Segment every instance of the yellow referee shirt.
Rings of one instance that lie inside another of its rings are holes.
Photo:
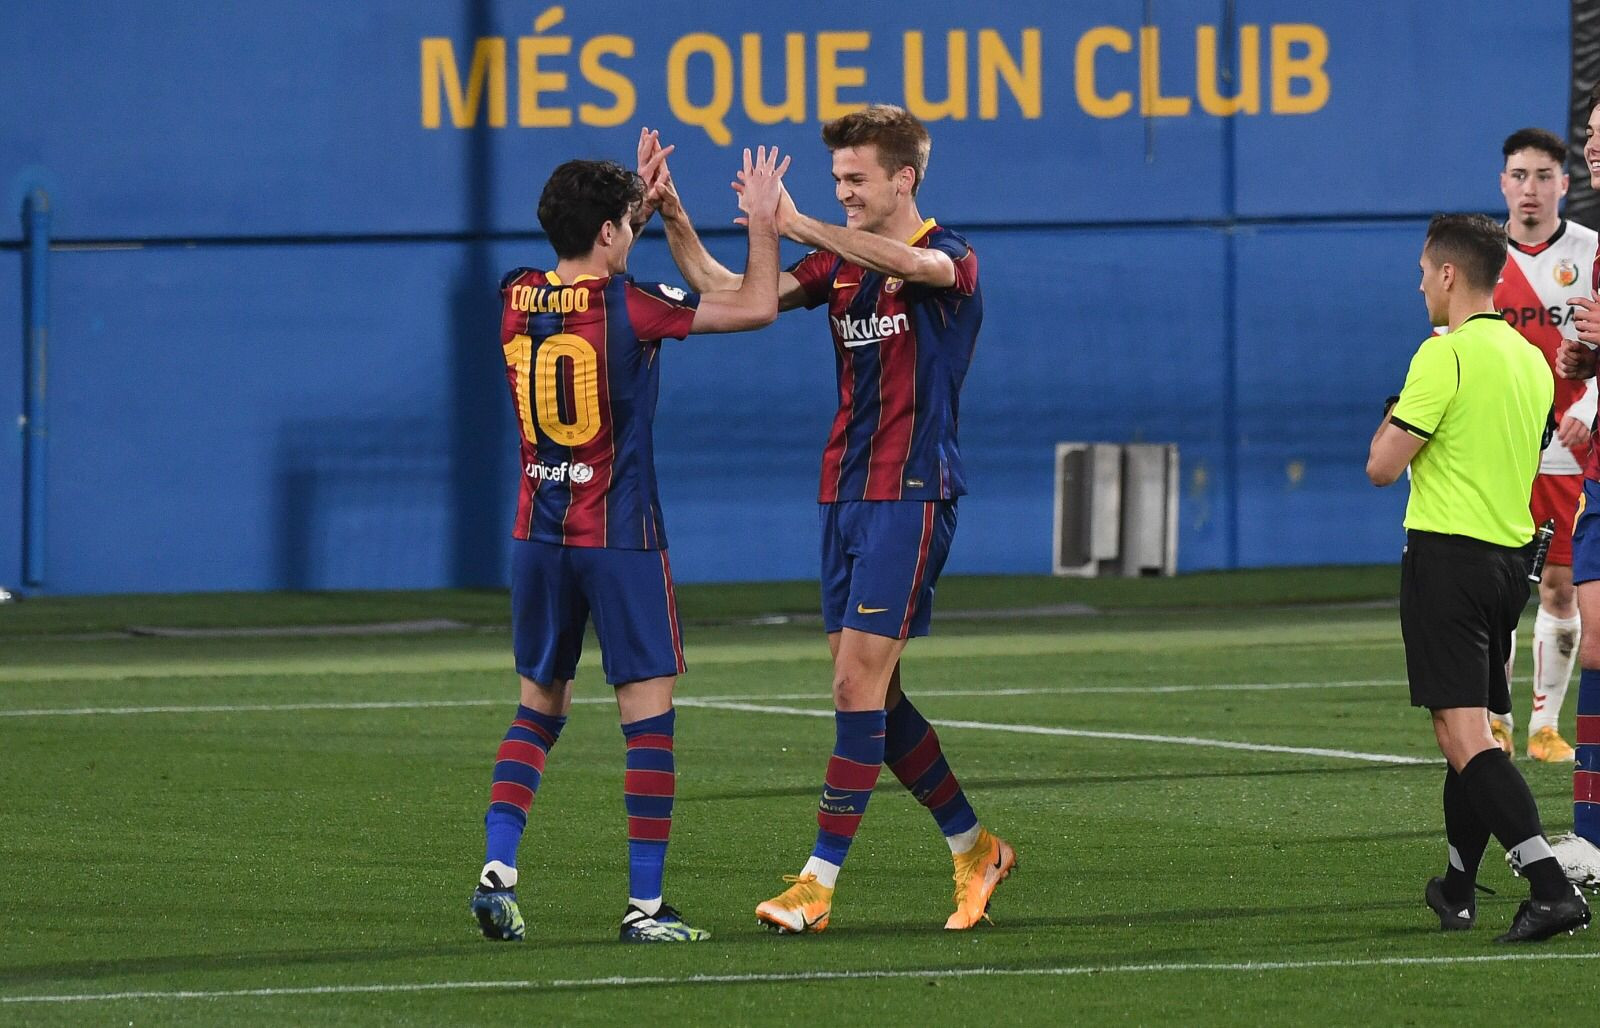
[[[1407,529],[1466,536],[1511,548],[1527,544],[1535,533],[1528,503],[1553,402],[1554,377],[1542,354],[1497,314],[1474,314],[1453,332],[1428,338],[1413,357],[1400,398],[1391,415],[1391,423],[1426,442],[1410,463],[1412,482],[1404,524]]]

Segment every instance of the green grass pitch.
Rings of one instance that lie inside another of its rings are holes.
[[[698,946],[623,947],[614,938],[626,893],[621,734],[591,639],[569,727],[552,753],[520,859],[527,942],[495,945],[480,938],[466,904],[479,865],[490,762],[515,702],[502,593],[44,599],[0,608],[0,1024],[132,1023],[1503,1024],[1525,1013],[1585,1024],[1600,1000],[1600,930],[1511,951],[1493,944],[1524,892],[1490,843],[1477,929],[1443,936],[1420,899],[1426,878],[1442,869],[1441,768],[1424,714],[1407,706],[1391,568],[1248,573],[1136,582],[954,579],[942,587],[934,637],[913,643],[903,664],[907,691],[941,728],[946,751],[982,819],[1017,846],[1021,868],[995,895],[992,926],[946,934],[951,862],[931,819],[885,773],[841,879],[830,930],[815,938],[775,938],[757,928],[752,912],[808,855],[820,778],[831,744],[828,663],[808,584],[682,589],[690,673],[679,681],[678,791],[666,897],[716,937]],[[461,627],[424,634],[133,636],[126,625],[207,628],[327,625],[447,617]],[[1571,827],[1570,769],[1520,761],[1552,835]],[[1025,608],[1089,604],[1097,614],[1047,614]],[[1516,694],[1526,724],[1526,645]],[[766,613],[803,615],[774,625],[742,622]]]

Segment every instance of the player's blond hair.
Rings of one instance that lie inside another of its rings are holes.
[[[914,171],[912,194],[916,194],[924,178],[931,149],[931,137],[921,122],[903,107],[886,104],[873,104],[862,110],[846,115],[823,125],[822,138],[830,152],[870,144],[877,146],[880,165],[892,176],[905,166]]]

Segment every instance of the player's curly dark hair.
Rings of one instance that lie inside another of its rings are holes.
[[[1494,289],[1506,260],[1507,237],[1504,226],[1484,214],[1441,214],[1433,217],[1428,228],[1425,250],[1437,264],[1451,263],[1468,287],[1486,292]]]
[[[891,177],[902,167],[910,167],[914,172],[912,191],[914,196],[924,179],[931,149],[931,139],[925,127],[916,117],[901,107],[887,104],[872,104],[862,110],[851,113],[825,124],[822,130],[823,141],[830,151],[872,144],[877,146],[880,164]]]
[[[1532,149],[1549,157],[1559,164],[1564,164],[1566,156],[1566,144],[1560,137],[1547,130],[1534,127],[1529,127],[1518,130],[1507,137],[1502,148],[1503,157],[1508,158],[1524,149]]]
[[[570,160],[556,168],[544,186],[538,205],[538,219],[559,258],[580,258],[591,251],[601,227],[606,222],[619,223],[628,217],[644,197],[644,184],[639,175],[612,161]]]

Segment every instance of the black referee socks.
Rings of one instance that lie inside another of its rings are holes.
[[[1490,835],[1490,829],[1480,817],[1471,801],[1461,775],[1447,765],[1443,794],[1446,835],[1450,850],[1449,863],[1442,885],[1445,898],[1453,904],[1468,904],[1473,900],[1476,874]]]
[[[1481,821],[1513,858],[1521,874],[1528,879],[1534,899],[1550,901],[1561,899],[1570,893],[1564,874],[1543,835],[1536,803],[1523,777],[1501,749],[1494,747],[1478,753],[1459,774],[1462,789]],[[1447,829],[1448,833],[1449,804],[1447,799]]]

